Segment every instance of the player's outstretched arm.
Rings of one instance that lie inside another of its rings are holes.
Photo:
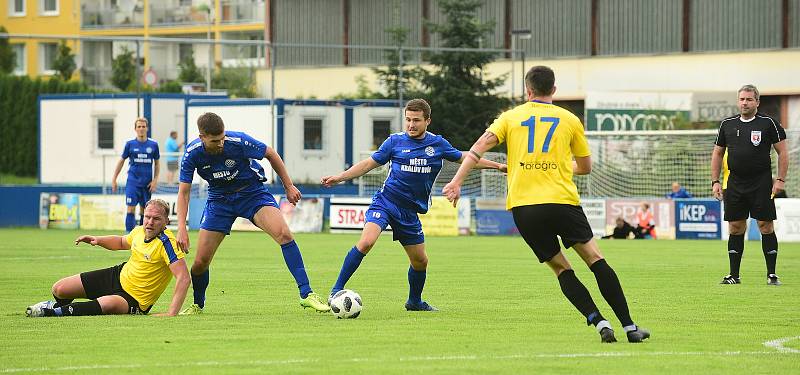
[[[87,243],[93,246],[100,246],[106,249],[111,250],[129,250],[130,246],[124,236],[98,236],[85,235],[78,237],[75,241],[75,245],[78,245],[80,243]]]
[[[326,176],[321,179],[321,184],[326,187],[330,187],[344,181],[347,181],[359,177],[380,166],[380,164],[371,157],[359,162],[340,174],[331,176]]]
[[[154,314],[154,316],[176,316],[183,304],[191,281],[185,260],[182,258],[169,265],[170,270],[176,279],[176,282],[171,303],[167,313]]]
[[[499,141],[496,135],[487,131],[477,140],[466,155],[454,177],[443,189],[443,194],[455,207],[460,196],[460,189],[461,185],[471,169],[478,164],[485,152],[497,145]]]
[[[484,158],[481,158],[478,162],[473,168],[480,169],[495,169],[505,173],[507,172],[507,165],[502,163],[495,162]],[[462,163],[467,157],[468,151],[462,151],[462,156],[458,163]]]
[[[184,252],[188,254],[190,246],[187,228],[187,220],[188,208],[190,197],[191,183],[181,182],[179,188],[177,197],[176,208],[178,219],[176,240],[179,248]]]
[[[116,193],[117,191],[117,179],[121,171],[124,164],[125,159],[121,158],[120,158],[116,164],[111,183],[112,188],[112,192]]]
[[[294,205],[300,200],[302,196],[298,188],[293,183],[289,175],[282,159],[278,153],[272,148],[268,147],[265,153],[265,157],[269,162],[271,166],[281,180],[282,184],[283,184],[287,200]]]

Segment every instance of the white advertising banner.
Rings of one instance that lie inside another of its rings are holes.
[[[350,233],[362,230],[365,223],[365,215],[368,208],[372,201],[372,198],[331,198],[330,205],[329,220],[331,233]]]
[[[796,242],[800,241],[800,199],[794,198],[789,198],[785,199],[775,199],[777,218],[774,222],[774,229],[779,242]]]
[[[280,195],[274,195],[275,200],[279,202],[280,209],[290,229],[294,233],[312,233],[321,232],[322,228],[324,205],[324,200],[316,198],[301,199],[295,206],[287,201],[282,199]],[[236,231],[262,231],[248,219],[239,217],[234,222],[231,230]]]
[[[604,199],[582,199],[580,204],[585,214],[592,229],[594,236],[599,238],[606,234],[606,203]]]

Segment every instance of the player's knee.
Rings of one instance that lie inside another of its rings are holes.
[[[735,223],[731,222],[729,226],[729,230],[730,234],[735,235],[742,235],[745,233],[746,229],[746,224]]]
[[[192,274],[197,275],[201,274],[207,270],[209,266],[211,261],[211,256],[198,254],[194,259],[193,264],[191,268]]]
[[[428,258],[425,254],[418,256],[413,256],[410,260],[412,268],[413,268],[418,271],[426,270],[428,265]]]
[[[290,242],[294,240],[293,236],[291,232],[288,227],[281,229],[276,233],[272,234],[275,241],[279,244],[285,244]]]
[[[64,298],[65,297],[67,293],[66,288],[62,280],[60,280],[57,282],[52,286],[51,291],[54,297],[60,298]]]
[[[758,224],[759,230],[761,234],[769,234],[773,232],[774,230],[774,226],[772,221],[759,221]]]
[[[365,254],[366,254],[373,248],[375,243],[374,241],[360,240],[356,246],[359,251]]]

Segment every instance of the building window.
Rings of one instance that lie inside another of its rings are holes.
[[[373,147],[373,150],[376,150],[389,136],[391,132],[391,120],[373,120],[373,139],[372,143]]]
[[[13,74],[18,75],[25,75],[27,71],[25,47],[25,44],[12,44],[12,48],[15,55],[15,65],[14,69]]]
[[[57,52],[57,43],[40,43],[39,60],[40,70],[42,74],[54,74],[53,64],[55,60]]]
[[[114,119],[97,119],[97,150],[113,150],[114,146]]]
[[[48,16],[54,16],[59,14],[59,5],[58,0],[40,0],[40,14]]]
[[[181,43],[183,44],[179,44],[179,62],[183,62],[188,60],[189,58],[193,58],[193,48],[191,44],[185,44]]]
[[[322,119],[304,119],[304,133],[303,138],[304,150],[322,150],[323,141],[322,136]]]
[[[26,11],[25,6],[25,0],[10,0],[8,4],[9,4],[9,16],[25,16]]]

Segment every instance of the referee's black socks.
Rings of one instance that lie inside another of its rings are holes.
[[[629,310],[625,296],[618,278],[615,272],[608,264],[605,259],[600,259],[591,265],[590,269],[594,274],[599,288],[603,297],[611,307],[623,326],[632,326],[633,322],[630,316]]]
[[[762,234],[762,250],[764,254],[767,270],[767,275],[775,274],[776,263],[778,251],[778,243],[777,238],[774,232],[769,234]]]
[[[739,273],[741,261],[744,249],[744,234],[734,235],[730,233],[728,241],[728,252],[730,267],[730,275],[736,278],[740,277]]]
[[[599,312],[588,291],[576,276],[571,268],[560,273],[557,278],[559,282],[562,292],[566,297],[578,310],[587,320],[587,324],[597,325],[600,321],[605,320]]]

